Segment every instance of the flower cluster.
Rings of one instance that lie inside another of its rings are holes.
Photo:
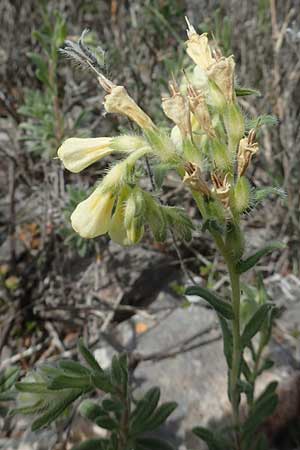
[[[77,173],[104,157],[114,152],[127,155],[111,168],[91,195],[77,206],[71,217],[72,226],[82,237],[91,238],[108,233],[113,240],[123,245],[135,244],[143,237],[145,225],[149,225],[156,240],[165,240],[167,227],[173,227],[186,238],[191,238],[192,224],[181,209],[164,206],[151,194],[140,187],[141,170],[137,170],[139,161],[147,156],[152,164],[163,163],[180,175],[184,184],[191,189],[204,219],[215,219],[221,224],[238,222],[240,216],[249,206],[251,193],[250,186],[244,175],[252,158],[258,151],[255,129],[246,134],[243,115],[238,105],[235,92],[234,77],[235,64],[233,56],[223,57],[219,48],[211,48],[206,34],[199,35],[187,20],[188,26],[187,54],[196,65],[186,72],[178,84],[175,79],[169,83],[170,95],[162,97],[162,108],[165,114],[173,123],[169,133],[159,128],[129,95],[124,86],[118,86],[99,73],[98,81],[105,91],[104,106],[106,112],[124,115],[137,124],[141,131],[140,135],[128,135],[83,139],[75,138],[67,139],[58,150],[58,155],[67,170]]]

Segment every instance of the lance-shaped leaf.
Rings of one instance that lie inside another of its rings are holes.
[[[269,311],[272,307],[272,305],[268,304],[262,304],[257,310],[250,319],[245,326],[243,333],[242,332],[241,343],[242,347],[244,347],[248,346],[251,340],[261,328],[264,322],[267,317]]]
[[[131,425],[133,430],[138,430],[144,423],[154,412],[158,404],[160,397],[160,389],[157,387],[153,387],[146,393],[142,399],[138,402],[136,407],[131,416]]]
[[[91,372],[89,369],[83,366],[79,363],[75,361],[71,360],[63,360],[58,363],[60,368],[70,375],[75,376],[89,376]]]
[[[70,450],[106,450],[107,448],[108,440],[106,439],[90,439],[77,445]]]
[[[227,447],[227,443],[217,435],[216,434],[216,433],[211,431],[206,428],[202,427],[196,427],[191,431],[198,437],[204,441],[208,446],[209,450],[223,450],[230,447]]]
[[[236,86],[235,91],[236,96],[248,96],[250,95],[261,96],[261,95],[260,91],[254,89],[242,87],[237,87]]]
[[[212,291],[206,288],[198,286],[190,286],[185,290],[185,295],[195,295],[200,297],[207,301],[215,310],[219,314],[227,319],[233,319],[234,315],[231,304],[223,300],[219,297]]]
[[[80,377],[78,376],[73,377],[66,375],[59,375],[52,380],[48,386],[50,390],[73,389],[80,389],[85,392],[92,389],[93,387],[92,383],[91,382],[90,376],[85,375]]]
[[[223,317],[219,315],[219,320],[221,325],[223,338],[223,350],[229,370],[231,368],[232,362],[233,342],[232,333],[229,327],[227,322]]]
[[[134,446],[135,450],[174,450],[174,447],[169,443],[167,441],[156,438],[148,437],[143,438],[145,437],[137,439],[135,447]]]
[[[64,394],[60,400],[54,402],[54,405],[46,411],[46,413],[41,416],[33,422],[32,427],[31,426],[32,431],[36,431],[40,429],[49,425],[63,413],[69,405],[70,405],[82,394],[82,390],[68,390],[66,394]]]
[[[246,444],[251,442],[251,438],[256,429],[261,425],[263,421],[273,413],[278,403],[278,399],[276,394],[277,382],[271,382],[262,393],[255,402],[252,410],[249,416],[246,420],[243,425],[242,432],[242,438],[245,443],[245,448],[248,448]]]
[[[87,348],[84,344],[82,339],[80,339],[78,344],[78,348],[81,354],[85,360],[88,365],[95,371],[98,372],[103,373],[103,370],[98,363],[93,355]]]
[[[237,263],[236,268],[237,272],[240,274],[245,272],[255,266],[262,257],[270,253],[274,250],[277,249],[281,249],[285,248],[285,245],[281,243],[274,242],[266,246],[260,250],[256,252],[245,260],[241,260]]]

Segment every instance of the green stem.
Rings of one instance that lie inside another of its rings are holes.
[[[241,446],[240,441],[240,421],[239,408],[240,396],[238,384],[240,373],[242,350],[241,346],[240,323],[240,282],[239,275],[235,270],[234,264],[230,261],[226,260],[229,272],[232,292],[232,305],[234,313],[234,318],[232,322],[233,345],[232,364],[229,381],[231,401],[233,413],[234,423],[236,430],[236,439],[237,449],[240,450]]]
[[[234,313],[234,318],[232,322],[233,347],[232,358],[232,363],[228,382],[232,407],[233,417],[236,434],[236,449],[241,450],[240,433],[240,412],[239,407],[240,397],[238,383],[240,375],[242,353],[241,342],[240,317],[240,275],[236,272],[234,263],[232,259],[230,250],[224,242],[222,236],[217,233],[212,233],[215,242],[226,263],[229,272],[232,296],[231,300]]]

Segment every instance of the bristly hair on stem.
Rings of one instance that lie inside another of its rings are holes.
[[[59,50],[60,52],[81,68],[88,68],[92,70],[99,77],[104,67],[104,62],[99,60],[99,58],[84,42],[85,36],[89,33],[89,29],[84,29],[77,43],[69,40],[65,40],[65,47]],[[105,52],[101,47],[97,47],[97,50],[102,54],[104,59]]]

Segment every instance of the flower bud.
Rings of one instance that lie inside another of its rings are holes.
[[[108,93],[104,99],[104,104],[105,110],[109,113],[117,113],[125,115],[135,122],[143,129],[151,129],[155,128],[155,126],[151,119],[136,103],[128,94],[124,86],[117,86],[112,83],[108,80],[102,75],[98,79],[100,84]]]
[[[112,138],[106,137],[101,137],[99,138],[70,138],[64,141],[58,150],[58,156],[63,163],[65,168],[74,173],[78,173],[95,162],[108,155],[113,151],[111,147]]]
[[[230,156],[229,157],[227,146],[223,143],[216,139],[215,139],[210,142],[210,143],[212,151],[213,159],[216,169],[218,169],[222,172],[233,172],[233,165]]]
[[[109,235],[112,240],[117,243],[124,246],[130,245],[124,223],[125,209],[125,204],[130,192],[129,186],[124,186],[120,192],[115,210],[110,222],[109,229]]]
[[[251,198],[251,190],[250,185],[247,179],[242,176],[238,180],[230,198],[230,206],[233,214],[241,214],[246,211],[249,207]]]
[[[111,215],[115,201],[115,196],[108,192],[103,193],[102,186],[98,186],[94,191],[87,199],[79,203],[71,216],[71,221],[73,229],[82,237],[87,238],[93,238],[105,234],[108,230],[111,218]]]
[[[126,230],[128,240],[130,244],[134,244],[138,243],[141,239],[144,233],[144,223],[145,207],[145,203],[143,193],[138,187],[133,189],[126,202],[124,214],[124,223]]]
[[[226,107],[227,103],[225,97],[220,89],[217,85],[213,80],[209,80],[209,93],[207,99],[209,105],[216,109],[219,113],[223,113]]]
[[[231,153],[235,155],[237,148],[238,144],[243,136],[245,127],[244,122],[244,118],[239,108],[236,104],[232,103],[227,105],[224,117],[224,121],[226,130],[228,137],[228,142]]]

